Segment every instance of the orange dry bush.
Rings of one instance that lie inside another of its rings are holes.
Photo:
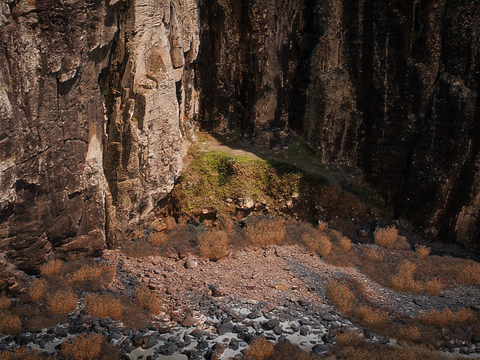
[[[416,326],[410,326],[402,325],[397,328],[397,339],[408,343],[418,343],[421,337],[420,329]]]
[[[463,283],[474,286],[480,287],[480,264],[471,260],[468,260],[461,263],[458,271],[457,272],[458,280]]]
[[[439,280],[435,279],[433,280],[429,280],[425,282],[424,287],[424,291],[428,294],[432,296],[436,296],[437,295],[441,292],[442,288],[442,282]]]
[[[460,324],[467,323],[471,322],[475,320],[475,313],[471,308],[467,307],[463,307],[460,309],[454,314],[456,323]]]
[[[33,302],[39,302],[45,299],[47,292],[48,288],[48,284],[46,280],[44,279],[35,279],[30,285],[28,290],[28,294],[30,298]]]
[[[124,324],[124,325],[128,327],[139,331],[145,329],[147,325],[147,314],[145,310],[137,304],[131,301],[127,298],[122,298],[122,311],[121,320]]]
[[[168,239],[167,235],[163,232],[154,232],[156,233],[152,233],[150,239],[152,245],[158,247],[165,245],[167,243]]]
[[[273,344],[266,340],[265,336],[261,336],[261,337],[254,339],[251,343],[248,349],[246,349],[244,353],[247,359],[256,360],[262,360],[268,358],[274,354],[274,348]]]
[[[345,252],[346,252],[350,251],[351,247],[351,240],[348,238],[344,236],[339,240],[339,245],[341,249]]]
[[[448,324],[455,324],[455,315],[451,309],[447,309],[439,310],[433,309],[427,312],[426,312],[420,316],[420,321],[424,324],[429,325],[444,326]]]
[[[74,360],[89,360],[97,358],[100,356],[102,349],[103,342],[105,342],[103,335],[94,333],[89,334],[84,334],[70,339],[65,341],[62,345],[62,352],[65,357],[70,358]]]
[[[394,245],[397,240],[398,232],[398,230],[393,226],[389,226],[385,228],[377,228],[374,232],[374,239],[376,244],[383,246],[390,246]]]
[[[245,229],[245,234],[246,238],[251,245],[259,247],[263,247],[282,243],[284,239],[285,235],[285,230],[284,221],[281,219],[263,219],[247,225]]]
[[[91,290],[97,290],[111,282],[115,274],[116,270],[113,265],[99,264],[95,264],[93,265],[86,265],[82,266],[79,270],[75,271],[67,276],[70,283],[75,286]]]
[[[274,346],[275,353],[269,359],[282,360],[321,360],[320,356],[318,356],[312,353],[308,353],[301,349],[298,345],[294,344],[287,341],[279,342]]]
[[[21,324],[21,320],[19,317],[8,312],[0,312],[0,333],[5,334],[17,334],[20,332],[22,323]]]
[[[63,262],[60,260],[51,260],[46,263],[40,267],[40,272],[43,277],[47,277],[58,274],[61,272],[63,266]]]
[[[205,258],[213,261],[217,261],[227,256],[227,234],[225,231],[217,230],[206,232],[199,237],[198,244],[198,249],[201,256]]]
[[[119,298],[109,294],[95,295],[97,294],[87,294],[85,297],[85,308],[88,313],[93,316],[105,319],[104,318],[108,317],[116,320],[120,319],[122,312],[122,307],[121,302]]]
[[[5,295],[1,295],[0,298],[0,312],[3,312],[9,309],[11,309],[10,308],[12,304],[10,298],[6,297]]]
[[[59,290],[53,294],[47,297],[47,302],[48,308],[51,314],[56,315],[67,315],[71,311],[76,309],[77,303],[77,299],[76,295],[69,290]]]
[[[388,314],[380,310],[377,310],[369,306],[365,305],[361,305],[355,309],[355,315],[362,321],[366,324],[366,326],[371,328],[388,323]]]
[[[318,232],[314,234],[310,234],[306,233],[302,236],[302,240],[308,250],[312,252],[317,253],[323,257],[327,257],[330,253],[332,246],[330,239],[325,235]]]
[[[421,260],[427,258],[430,253],[431,249],[423,245],[420,245],[416,244],[415,247],[415,251]]]
[[[365,254],[365,258],[369,261],[374,262],[379,262],[383,260],[383,258],[382,254],[375,249],[373,248],[369,248]]]
[[[328,226],[328,222],[323,221],[319,221],[317,226],[317,230],[322,233],[324,233],[327,231],[329,224]]]
[[[335,338],[335,343],[336,341],[337,346],[344,347],[350,346],[353,347],[359,347],[364,341],[360,332],[361,331],[355,330],[357,331],[349,331],[342,333],[338,334]]]
[[[24,346],[15,348],[13,352],[5,351],[0,353],[0,360],[38,360],[55,359],[49,356],[48,357],[44,354],[28,348]]]
[[[327,298],[331,301],[334,306],[339,309],[342,313],[347,314],[351,313],[352,310],[355,303],[355,299],[354,296],[346,284],[335,281],[333,282],[329,282],[326,287],[326,294]]]
[[[135,300],[140,306],[148,311],[152,314],[156,315],[160,312],[162,307],[161,302],[158,297],[144,286],[140,286],[135,289]]]
[[[412,293],[419,294],[423,292],[423,288],[420,283],[414,281],[413,277],[416,266],[413,262],[407,260],[398,265],[397,270],[395,274],[391,279],[392,287],[397,291],[407,291]]]

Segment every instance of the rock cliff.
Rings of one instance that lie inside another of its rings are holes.
[[[478,249],[480,242],[480,64],[478,40],[480,36],[480,2],[476,0],[361,0],[354,2],[335,0],[236,1],[228,0],[140,0],[1,0],[0,19],[0,190],[0,249],[4,254],[1,271],[8,280],[0,284],[0,290],[18,285],[18,269],[33,273],[50,255],[77,252],[95,253],[120,244],[126,231],[168,194],[182,169],[182,156],[193,138],[193,118],[207,130],[241,132],[272,146],[286,142],[292,129],[308,140],[329,166],[358,166],[395,208],[396,215],[406,217],[428,234],[454,240]]]
[[[0,250],[7,256],[1,269],[10,269],[9,262],[25,272],[34,272],[52,253],[82,252],[97,253],[106,247],[108,238],[112,246],[121,239],[123,231],[151,209],[155,203],[171,190],[174,180],[181,172],[181,150],[193,135],[191,120],[194,110],[193,79],[191,65],[198,52],[198,8],[194,1],[144,0],[121,1],[73,0],[2,0],[0,18],[0,114]],[[1,284],[0,290],[12,286],[15,280]],[[16,279],[16,273],[11,269],[9,278]]]
[[[479,249],[480,243],[480,63],[478,41],[480,34],[480,2],[459,0],[362,0],[355,2],[332,0],[269,2],[253,0],[243,2],[212,0],[205,0],[205,15],[202,19],[202,49],[197,68],[202,90],[201,125],[207,129],[240,131],[272,145],[281,140],[287,129],[293,129],[307,139],[318,151],[325,163],[331,166],[358,166],[388,201],[394,205],[396,216],[406,217],[427,234],[458,242]]]

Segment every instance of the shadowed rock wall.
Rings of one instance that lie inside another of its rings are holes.
[[[306,138],[320,153],[324,162],[332,166],[356,165],[364,171],[370,181],[395,208],[396,215],[406,217],[427,234],[459,242],[480,249],[480,100],[478,95],[480,83],[480,59],[478,41],[480,34],[480,1],[462,0],[362,0],[354,2],[334,0],[272,2],[252,0],[243,2],[204,0],[205,15],[202,19],[202,49],[197,68],[202,87],[201,124],[205,129],[236,130],[259,138],[263,131],[273,130],[268,137],[259,139],[274,144],[276,130],[293,129]]]

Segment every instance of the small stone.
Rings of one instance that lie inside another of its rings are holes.
[[[195,260],[191,258],[188,258],[186,262],[185,263],[185,267],[188,269],[193,269],[197,267],[198,266],[198,262]]]
[[[322,355],[328,352],[329,348],[329,346],[325,344],[316,344],[312,349],[312,353],[316,355]]]
[[[325,344],[326,343],[332,343],[334,340],[334,336],[333,336],[329,333],[327,333],[322,336],[322,339]]]
[[[254,311],[250,313],[246,316],[250,319],[255,319],[259,317],[260,316],[258,311]]]
[[[219,335],[223,335],[227,333],[232,333],[234,327],[232,323],[225,323],[221,325],[220,326],[217,330],[217,331]]]
[[[230,341],[228,346],[233,350],[238,350],[239,346],[239,342],[240,343],[238,339],[234,338],[233,337]]]
[[[283,330],[282,330],[281,326],[275,326],[273,330],[276,335],[281,335],[283,334]]]
[[[174,344],[167,344],[157,348],[157,352],[161,355],[169,356],[174,354],[177,350],[177,346]]]
[[[192,316],[187,316],[183,322],[182,321],[182,326],[186,327],[190,327],[195,325],[196,321],[195,320]]]
[[[365,229],[360,229],[359,231],[358,229],[358,234],[360,237],[367,238],[368,236],[368,231],[364,230]]]
[[[279,326],[280,322],[278,319],[274,318],[275,319],[271,319],[264,323],[263,326],[265,328],[268,330],[272,330],[273,329],[277,326]]]

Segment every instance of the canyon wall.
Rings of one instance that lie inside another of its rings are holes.
[[[18,288],[18,269],[31,273],[38,271],[38,266],[51,256],[72,253],[100,253],[107,245],[116,246],[126,230],[152,209],[154,205],[172,189],[174,180],[181,172],[181,154],[193,135],[191,119],[195,110],[191,63],[198,53],[198,9],[195,1],[143,0],[116,1],[88,0],[2,0],[0,12],[0,117],[0,274],[0,290]]]
[[[237,130],[273,146],[285,137],[286,130],[292,129],[304,137],[319,153],[325,163],[332,167],[356,166],[362,169],[367,178],[394,207],[396,216],[405,217],[426,234],[458,242],[480,250],[480,52],[480,2],[468,0],[362,0],[355,2],[329,0],[272,2],[252,0],[239,2],[223,0],[204,0],[206,16],[202,18],[201,52],[197,69],[202,90],[200,123],[204,128],[220,131]]]
[[[426,234],[454,240],[477,249],[480,243],[480,54],[480,0],[361,0],[354,2],[335,0],[261,0],[108,0],[0,0],[0,184],[0,279],[0,289],[19,289],[19,269],[33,274],[48,257],[71,253],[99,253],[106,247],[119,246],[128,230],[149,213],[156,204],[169,193],[182,168],[181,159],[194,135],[193,118],[205,129],[223,132],[235,130],[272,147],[286,143],[291,129],[307,139],[329,167],[357,166],[394,207],[397,216],[409,219]]]

